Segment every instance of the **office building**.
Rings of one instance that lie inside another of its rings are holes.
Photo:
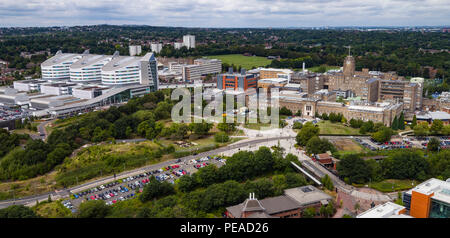
[[[283,69],[265,68],[260,68],[259,73],[260,80],[261,79],[280,78],[288,79],[287,80],[288,84],[289,83],[293,74],[293,71],[289,69]]]
[[[129,48],[129,52],[130,56],[134,56],[139,55],[142,53],[142,50],[140,45],[130,45]]]
[[[192,65],[183,65],[182,68],[182,77],[185,82],[194,82],[201,79],[202,76],[210,74],[217,74],[221,72],[222,68],[222,64],[221,60],[216,59],[212,59],[200,58],[202,59],[198,59],[194,60],[194,64]],[[171,68],[177,69],[173,67],[178,67],[177,65],[172,65]]]
[[[188,49],[195,48],[195,36],[193,35],[184,35],[183,38],[183,46],[186,46]]]
[[[245,91],[252,88],[252,89],[256,89],[257,87],[258,78],[253,74],[247,74],[244,69],[243,71],[242,69],[241,73],[236,73],[230,72],[225,74],[221,74],[217,75],[217,88],[223,90],[234,90]]]
[[[410,216],[417,218],[450,218],[450,178],[445,181],[435,178],[431,178],[408,191],[403,193],[403,202]]]

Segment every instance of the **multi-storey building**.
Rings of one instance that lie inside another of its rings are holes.
[[[131,57],[114,55],[111,61],[105,65],[102,69],[102,83],[106,85],[116,85],[139,84],[153,84],[156,89],[158,85],[157,68],[157,63],[155,58],[152,53],[148,53],[142,57]]]
[[[229,72],[231,73],[221,74],[217,75],[217,88],[222,90],[226,90],[227,89],[245,91],[252,88],[256,90],[257,86],[258,78],[253,74],[247,74],[244,70],[240,73],[235,73]]]
[[[403,193],[403,201],[404,205],[409,212],[409,215],[416,218],[450,218],[450,178],[445,181],[435,178],[431,178],[408,191]]]
[[[65,80],[70,79],[70,66],[75,62],[82,58],[81,54],[63,53],[59,50],[54,56],[48,59],[41,64],[42,79],[47,80]]]
[[[130,45],[129,48],[129,52],[130,56],[134,56],[139,55],[142,53],[142,49],[140,45]]]
[[[174,48],[177,49],[181,49],[183,47],[183,43],[181,42],[174,42]]]
[[[198,59],[194,60],[194,64],[192,65],[184,65],[182,69],[182,76],[183,80],[189,82],[193,82],[197,80],[200,80],[202,75],[215,74],[217,74],[221,72],[222,68],[222,64],[221,60],[215,59],[209,59],[201,58],[203,59]]]
[[[284,78],[288,80],[288,82],[289,82],[293,74],[293,71],[289,69],[283,69],[265,68],[261,68],[259,72],[260,74],[260,79],[282,78]]]
[[[97,55],[89,54],[85,52],[78,61],[74,62],[70,67],[70,80],[74,82],[86,82],[101,81],[102,78],[101,71],[104,65],[109,62],[112,58],[112,56],[102,55]]]
[[[183,38],[183,46],[186,46],[188,49],[195,48],[195,36],[193,35],[184,35]]]
[[[152,43],[151,46],[151,51],[155,53],[160,53],[162,49],[163,46],[162,43]]]

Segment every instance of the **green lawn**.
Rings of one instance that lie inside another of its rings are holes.
[[[320,134],[334,134],[349,135],[360,134],[359,131],[359,129],[357,129],[343,125],[342,123],[331,123],[330,121],[322,120],[317,125],[319,126],[320,130]]]
[[[228,55],[223,55],[205,56],[208,58],[214,59],[218,59],[222,61],[222,63],[233,64],[237,66],[240,66],[248,70],[253,68],[254,67],[262,67],[266,66],[270,64],[272,60],[270,60],[264,57],[252,56],[245,56],[241,54],[230,54]]]
[[[418,181],[412,180],[405,180],[390,179],[379,182],[376,182],[370,183],[369,187],[370,187],[379,191],[384,192],[391,192],[407,190],[412,188],[418,184]]]
[[[324,65],[326,69],[326,71],[334,69],[340,69],[340,66],[332,66]],[[319,70],[320,66],[316,66],[314,67],[308,68],[309,71],[316,72]]]

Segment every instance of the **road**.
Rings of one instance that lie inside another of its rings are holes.
[[[0,209],[16,204],[17,205],[32,205],[36,204],[36,201],[42,201],[48,199],[49,195],[51,196],[53,200],[65,197],[69,195],[69,192],[78,192],[93,187],[112,182],[115,179],[113,175],[101,178],[88,182],[82,184],[77,186],[59,191],[44,193],[46,194],[37,195],[21,198],[15,200],[13,199],[0,201]],[[181,162],[186,162],[192,159],[197,159],[203,157],[215,155],[220,154],[229,150],[232,150],[271,141],[276,141],[286,139],[292,139],[292,136],[285,136],[281,137],[263,138],[243,140],[236,143],[213,150],[205,152],[200,153],[196,155],[192,155],[181,158]],[[118,179],[136,175],[144,172],[145,171],[156,169],[176,163],[177,159],[174,159],[160,163],[139,168],[121,173],[116,175],[116,179]]]

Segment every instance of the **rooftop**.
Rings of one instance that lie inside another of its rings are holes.
[[[77,61],[70,66],[71,69],[79,69],[84,67],[91,66],[95,64],[101,64],[103,65],[110,61],[112,57],[113,56],[103,55],[87,54],[83,54],[81,59]]]
[[[402,214],[406,209],[405,207],[391,202],[386,202],[386,203],[378,205],[358,215],[357,218],[411,218],[411,216],[406,215]]]
[[[80,54],[68,53],[63,53],[60,51],[58,51],[54,56],[48,59],[41,64],[42,67],[50,66],[63,63],[68,61],[77,60],[77,59],[81,58],[81,56]]]
[[[315,203],[320,202],[323,204],[327,204],[330,199],[331,201],[332,197],[320,190],[314,187],[315,186],[307,185],[309,186],[298,187],[284,190],[286,196],[295,201],[302,206],[303,206]]]

